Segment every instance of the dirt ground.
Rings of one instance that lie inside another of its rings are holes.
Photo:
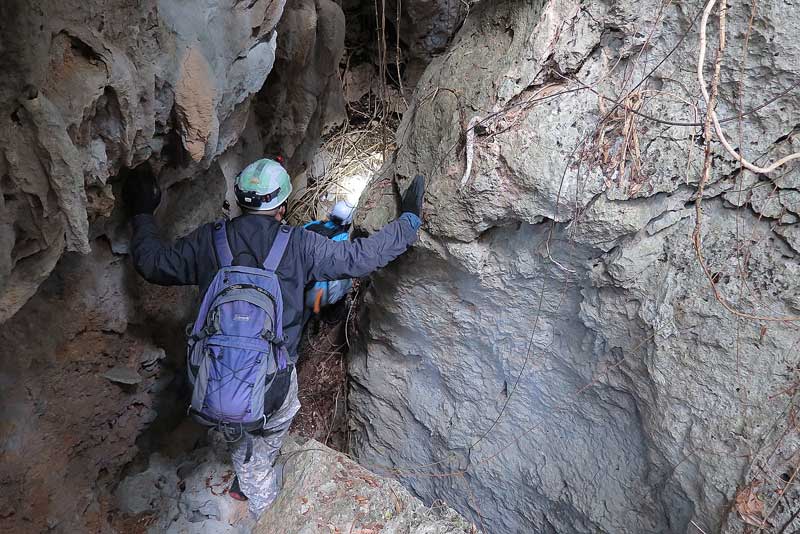
[[[318,318],[312,318],[306,328],[299,349],[298,371],[299,397],[302,407],[295,419],[290,431],[299,435],[317,440],[337,450],[345,450],[347,442],[346,421],[346,367],[345,356],[348,348],[345,331],[350,305],[349,300],[322,312]]]

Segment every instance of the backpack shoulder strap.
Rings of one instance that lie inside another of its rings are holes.
[[[216,251],[218,260],[221,268],[231,266],[233,261],[233,257],[227,236],[226,223],[223,219],[214,224],[213,229],[214,246]]]
[[[282,259],[288,244],[289,238],[292,231],[292,227],[288,225],[281,225],[278,231],[269,253],[263,264],[264,269],[269,272],[274,273]]]

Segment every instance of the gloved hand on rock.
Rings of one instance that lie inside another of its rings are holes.
[[[149,163],[145,163],[132,170],[125,182],[123,189],[123,199],[127,209],[132,216],[143,214],[153,214],[160,202],[161,198],[161,192],[154,174]]]
[[[425,191],[425,178],[421,175],[417,175],[413,180],[402,196],[401,203],[401,213],[412,213],[421,219],[422,213],[423,202]]]

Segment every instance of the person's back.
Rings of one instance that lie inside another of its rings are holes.
[[[417,176],[403,198],[403,215],[374,235],[352,241],[334,241],[302,228],[293,228],[276,270],[282,301],[282,326],[286,338],[287,366],[267,378],[270,382],[264,401],[265,425],[256,433],[256,439],[237,440],[230,449],[241,488],[250,499],[250,509],[258,516],[274,500],[279,486],[273,465],[292,419],[299,409],[295,364],[303,324],[304,290],[311,282],[363,277],[384,266],[401,254],[415,241],[420,223],[424,180]],[[148,281],[162,285],[198,285],[203,296],[223,264],[219,253],[219,239],[215,242],[214,222],[204,225],[170,246],[160,241],[153,213],[161,198],[154,177],[146,172],[138,172],[137,180],[126,184],[126,201],[134,215],[131,251],[136,269]],[[288,175],[279,164],[270,160],[260,160],[247,167],[236,179],[235,194],[245,213],[228,222],[225,229],[232,265],[255,268],[263,266],[281,228],[291,187]],[[234,487],[231,495],[242,494]]]

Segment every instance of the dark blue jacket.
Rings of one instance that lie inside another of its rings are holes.
[[[333,241],[313,232],[298,227],[293,230],[286,252],[277,270],[284,303],[283,327],[289,340],[288,349],[292,363],[297,361],[297,351],[303,324],[304,289],[311,282],[363,277],[386,265],[404,252],[416,239],[420,221],[414,214],[406,213],[371,236],[351,241]],[[198,285],[203,295],[219,268],[213,243],[213,223],[206,224],[170,246],[161,241],[153,215],[137,215],[133,220],[134,231],[131,246],[131,250],[136,270],[149,282],[161,285]],[[235,265],[261,267],[281,224],[273,218],[261,215],[246,214],[231,220],[228,225],[228,237]]]

